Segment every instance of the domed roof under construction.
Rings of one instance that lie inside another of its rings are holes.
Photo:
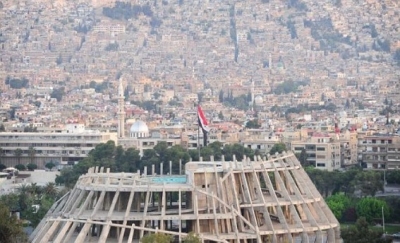
[[[54,242],[73,242],[77,243],[90,242],[136,242],[146,234],[158,232],[174,236],[180,242],[191,232],[196,233],[202,241],[227,243],[236,242],[322,242],[341,243],[339,223],[293,153],[288,152],[264,158],[256,157],[253,162],[246,158],[238,162],[234,156],[232,161],[211,161],[189,162],[185,164],[185,171],[181,171],[182,163],[163,167],[162,162],[156,173],[155,166],[150,166],[139,173],[110,173],[109,169],[99,168],[90,168],[87,174],[80,177],[75,187],[55,204],[30,236],[31,243]],[[166,175],[168,171],[180,173]]]

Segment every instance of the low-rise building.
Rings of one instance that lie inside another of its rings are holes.
[[[87,156],[90,151],[97,145],[112,140],[116,140],[116,133],[101,133],[97,131],[86,130],[82,124],[68,124],[61,133],[54,133],[46,132],[42,133],[32,132],[26,133],[6,132],[0,133],[0,143],[2,164],[9,166],[14,166],[18,164],[24,164],[33,163],[37,164],[39,168],[43,168],[46,163],[51,162],[61,165],[72,164]]]
[[[301,153],[304,148],[307,155],[307,162],[314,164],[316,168],[330,171],[341,168],[340,159],[341,161],[340,150],[340,142],[326,134],[315,134],[305,140],[295,141],[291,141],[291,148],[294,153]]]
[[[370,169],[400,169],[400,136],[396,134],[372,134],[368,135],[360,136],[358,140],[359,154],[359,159],[363,167]]]

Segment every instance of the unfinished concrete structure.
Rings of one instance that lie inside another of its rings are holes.
[[[185,165],[185,175],[148,176],[145,169],[144,174],[134,173],[111,173],[100,168],[90,169],[88,173],[80,177],[74,189],[55,204],[32,234],[31,241],[35,243],[51,242],[55,243],[68,242],[136,242],[147,233],[154,232],[161,232],[172,235],[176,241],[180,241],[191,231],[196,232],[204,242],[341,242],[339,224],[293,153],[289,152],[262,159],[258,157],[253,162],[246,158],[242,161],[218,161],[190,162]]]

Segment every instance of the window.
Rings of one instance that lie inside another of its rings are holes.
[[[317,155],[316,158],[319,159],[324,159],[327,157],[324,155]]]
[[[317,167],[325,167],[325,163],[317,163]]]
[[[323,147],[317,147],[317,151],[325,151],[325,148]]]

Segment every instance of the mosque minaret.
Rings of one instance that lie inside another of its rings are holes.
[[[118,138],[124,138],[125,136],[125,115],[126,115],[125,111],[124,102],[125,102],[124,91],[121,77],[119,80],[118,95],[118,134]]]

